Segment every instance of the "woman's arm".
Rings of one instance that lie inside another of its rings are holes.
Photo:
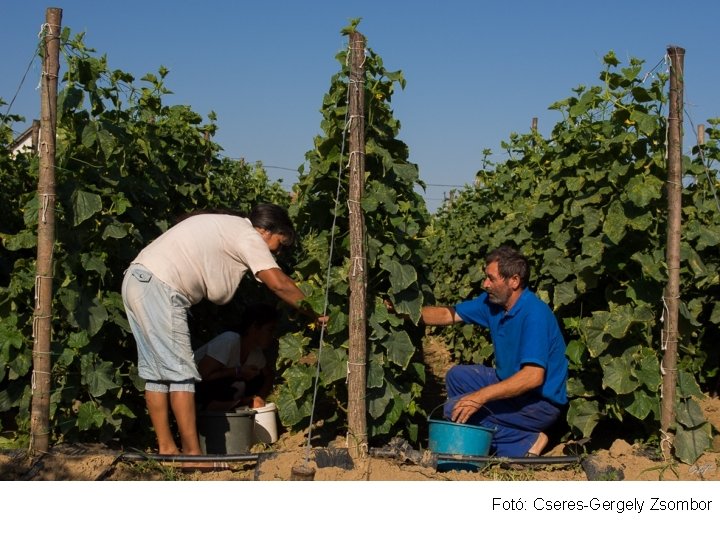
[[[265,284],[276,296],[304,314],[309,317],[317,320],[319,324],[323,325],[327,323],[327,316],[322,316],[308,310],[299,307],[300,302],[305,298],[305,294],[301,291],[293,280],[278,268],[263,270],[257,273],[257,278]]]

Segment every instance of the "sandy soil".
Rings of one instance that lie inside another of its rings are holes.
[[[617,439],[609,448],[600,450],[569,463],[513,463],[498,461],[478,464],[473,470],[438,470],[431,454],[414,450],[404,441],[398,440],[382,448],[371,449],[368,457],[351,459],[341,437],[324,447],[307,447],[307,433],[285,433],[273,445],[257,445],[251,449],[247,461],[216,462],[214,470],[201,472],[157,462],[137,453],[124,453],[99,445],[59,445],[43,456],[30,458],[24,450],[0,452],[0,480],[100,480],[111,481],[144,480],[247,481],[275,481],[309,479],[317,481],[396,481],[571,480],[720,480],[720,434],[714,438],[713,448],[692,465],[662,461],[645,449]],[[438,381],[450,365],[446,352],[436,343],[431,341],[426,344],[426,360]],[[701,404],[707,419],[720,430],[720,399],[707,397]],[[560,444],[548,450],[543,457],[572,456],[576,452],[570,444]]]

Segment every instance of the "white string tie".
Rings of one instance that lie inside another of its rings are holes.
[[[36,274],[35,283],[35,291],[34,295],[35,301],[35,307],[36,311],[39,307],[40,303],[40,291],[39,293],[40,282],[41,276],[37,275]]]
[[[660,430],[661,439],[660,442],[660,448],[663,455],[667,455],[671,452],[672,444],[670,436],[664,431]]]
[[[48,279],[53,280],[52,276],[46,276],[36,275],[35,282],[35,292],[34,296],[35,300],[35,309],[38,309],[40,305],[40,279]]]
[[[357,257],[353,257],[352,273],[352,277],[356,277],[359,274],[364,274],[364,264],[363,266],[364,257],[360,256],[355,256]]]

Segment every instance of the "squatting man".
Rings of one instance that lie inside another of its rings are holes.
[[[485,278],[482,284],[484,291],[480,296],[453,306],[424,306],[420,318],[427,325],[475,324],[488,329],[493,343],[495,362],[494,368],[482,365],[456,365],[446,374],[447,402],[444,407],[445,417],[457,422],[484,426],[494,431],[490,452],[499,457],[538,456],[549,442],[545,432],[560,417],[567,403],[566,386],[568,367],[565,342],[557,321],[549,306],[527,288],[530,272],[527,259],[515,249],[503,245],[486,256]]]

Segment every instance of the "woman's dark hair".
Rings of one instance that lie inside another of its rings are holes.
[[[178,217],[176,224],[190,217],[205,214],[222,214],[248,218],[255,228],[264,229],[272,233],[282,234],[286,240],[285,246],[289,246],[295,244],[296,234],[292,221],[290,219],[286,209],[278,205],[269,203],[262,203],[255,206],[248,215],[229,209],[218,208],[212,209],[200,209],[189,212]]]
[[[296,235],[294,227],[287,212],[284,208],[274,204],[266,203],[255,205],[248,217],[255,228],[264,229],[272,233],[280,234],[284,236],[288,245],[294,244]]]
[[[245,335],[253,325],[263,326],[269,323],[278,321],[280,317],[279,311],[273,305],[262,303],[248,305],[245,309],[240,322],[235,330],[242,335]]]
[[[509,246],[501,246],[488,254],[486,258],[486,264],[488,265],[493,262],[497,261],[499,274],[503,279],[508,279],[514,275],[518,275],[521,287],[525,288],[530,278],[530,271],[527,259],[517,250]]]

